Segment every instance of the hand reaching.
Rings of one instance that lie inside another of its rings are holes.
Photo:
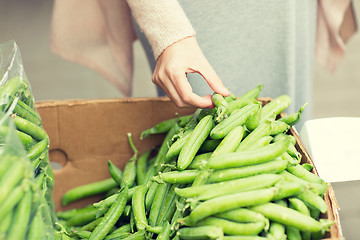
[[[158,59],[152,78],[153,83],[160,87],[175,104],[179,107],[187,107],[208,108],[213,106],[211,98],[211,95],[201,96],[194,93],[190,84],[187,79],[187,73],[198,73],[205,79],[212,90],[224,96],[229,96],[230,92],[224,85],[202,52],[197,42],[195,37],[189,37],[176,42],[165,49]]]

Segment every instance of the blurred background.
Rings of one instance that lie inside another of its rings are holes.
[[[19,46],[26,73],[32,87],[33,94],[36,100],[79,99],[114,98],[123,97],[111,84],[96,72],[91,69],[69,62],[52,53],[49,46],[50,31],[53,2],[46,0],[14,0],[10,1],[0,0],[0,44],[10,40],[15,40]],[[314,118],[343,117],[360,117],[360,107],[356,104],[360,104],[360,32],[348,41],[346,54],[335,73],[331,73],[315,63],[314,70],[314,99],[312,103],[314,111]],[[359,181],[333,184],[338,202],[341,208],[340,214],[344,234],[347,239],[358,239],[357,229],[360,224],[360,208],[358,201],[360,194]],[[155,88],[151,81],[151,73],[143,49],[137,40],[134,45],[134,56],[135,60],[133,97],[149,97],[156,96]],[[360,0],[353,0],[358,19],[360,15]]]

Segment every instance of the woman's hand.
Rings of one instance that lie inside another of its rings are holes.
[[[225,87],[220,79],[203,54],[195,38],[196,37],[189,37],[176,42],[165,49],[158,59],[152,78],[153,83],[160,87],[175,104],[179,107],[187,107],[191,106],[199,108],[207,108],[213,106],[211,98],[211,95],[199,96],[192,91],[192,88],[186,77],[187,73],[198,73],[205,79],[213,91],[224,96],[229,96],[230,94],[229,90]]]

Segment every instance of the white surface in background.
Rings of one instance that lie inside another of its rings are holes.
[[[300,137],[303,143],[314,163],[321,178],[328,182],[343,182],[347,181],[360,180],[360,118],[352,117],[336,117],[332,118],[325,118],[306,121],[300,132]]]

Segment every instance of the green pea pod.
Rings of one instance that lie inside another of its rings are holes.
[[[0,207],[0,219],[1,219],[13,210],[19,202],[20,202],[24,195],[24,193],[27,187],[25,181],[24,184],[19,185],[12,191],[10,193],[4,201],[2,205]]]
[[[161,145],[159,150],[156,156],[154,164],[157,171],[158,172],[163,170],[164,168],[163,164],[167,163],[168,160],[170,160],[166,158],[166,155],[172,143],[172,139],[174,136],[179,130],[179,125],[175,124],[169,131],[165,137],[165,138],[162,144]]]
[[[175,187],[179,185],[172,185],[169,190],[165,195],[163,202],[160,207],[161,207],[159,211],[159,212],[155,226],[162,226],[166,221],[170,221],[170,219],[164,219],[166,218],[166,214],[171,214],[175,209],[176,208],[172,208],[174,200],[176,197],[175,191]],[[170,213],[167,212],[170,211]]]
[[[317,209],[322,213],[325,213],[327,210],[327,206],[325,201],[323,198],[311,191],[307,190],[308,191],[303,191],[296,195],[296,197],[300,199],[306,203],[307,205]]]
[[[308,171],[300,165],[291,165],[293,166],[288,166],[287,169],[288,171],[298,177],[310,182],[318,183],[323,184],[325,183],[323,179],[322,179],[316,175]]]
[[[192,186],[198,186],[206,184],[208,181],[209,176],[211,175],[212,171],[208,169],[201,169],[201,170],[192,183],[191,187]]]
[[[63,219],[66,220],[71,218],[77,215],[81,215],[81,214],[95,209],[93,205],[90,204],[82,208],[74,208],[69,210],[63,211],[58,211],[56,214],[59,219]]]
[[[130,235],[131,233],[130,224],[125,224],[115,230],[110,234],[105,237],[106,240],[119,239],[121,239]]]
[[[235,109],[237,109],[241,108],[250,103],[252,103],[256,102],[256,99],[259,95],[263,88],[263,85],[258,85],[256,88],[252,89],[233,101],[228,104],[228,113],[232,113]]]
[[[271,187],[271,188],[255,190],[237,193],[218,197],[202,202],[194,208],[190,214],[186,217],[184,219],[185,224],[190,226],[195,224],[199,221],[208,217],[212,215],[231,210],[241,207],[247,207],[264,203],[266,203],[272,200],[277,190],[276,188]]]
[[[144,184],[146,182],[146,178],[147,164],[148,164],[147,162],[151,152],[151,150],[148,150],[139,157],[136,164],[136,180],[138,185]]]
[[[225,119],[214,127],[211,131],[209,136],[213,139],[219,139],[223,138],[234,128],[241,125],[245,124],[246,121],[249,116],[260,107],[258,104],[251,104],[239,109],[235,110],[231,113],[229,117]]]
[[[46,138],[33,145],[30,149],[29,149],[27,153],[27,157],[31,160],[35,160],[37,158],[44,152],[48,149],[49,145],[48,139]]]
[[[127,201],[128,188],[124,187],[121,191],[115,203],[113,204],[105,215],[102,222],[99,223],[99,224],[90,235],[89,240],[99,240],[104,239],[109,232],[114,226],[122,214],[125,208]]]
[[[198,226],[196,227],[185,227],[178,230],[178,233],[180,237],[180,239],[188,240],[205,239],[222,239],[224,235],[222,228],[221,228],[217,226]]]
[[[198,186],[194,186],[183,188],[175,188],[175,193],[181,197],[186,198],[195,198],[201,200],[203,200],[241,192],[257,189],[269,187],[273,185],[282,179],[282,177],[276,174],[259,174],[259,175],[232,180],[224,182],[202,185]]]
[[[27,227],[29,223],[31,213],[32,197],[32,191],[27,191],[17,207],[16,211],[15,211],[13,219],[13,223],[9,230],[7,239],[10,240],[21,239],[25,239],[25,238],[27,231]]]
[[[7,197],[14,189],[23,178],[25,173],[24,164],[20,161],[13,161],[13,163],[12,164],[4,174],[0,180],[0,206],[3,204]]]
[[[222,140],[223,139],[206,139],[199,149],[198,154],[205,153],[213,152],[218,146]]]
[[[19,97],[20,94],[24,93],[26,88],[28,88],[28,87],[24,80],[21,76],[17,76],[10,79],[4,84],[3,83],[0,87],[0,99],[2,104],[1,108],[2,112],[7,106],[5,105],[11,102],[11,98],[15,97]]]
[[[165,222],[162,227],[162,229],[160,233],[158,235],[156,239],[157,240],[168,240],[170,239],[171,227],[170,223],[169,222]]]
[[[255,141],[252,145],[247,148],[247,150],[254,150],[267,145],[271,143],[270,142],[274,139],[273,138],[272,136],[265,136],[263,137],[262,137]]]
[[[234,152],[237,148],[241,141],[244,135],[244,128],[241,126],[237,126],[230,131],[220,143],[217,147],[213,152],[211,156],[213,157],[216,156],[228,153]]]
[[[287,238],[285,231],[285,225],[275,222],[271,222],[269,229],[269,231],[266,235],[269,239],[273,239],[286,240]]]
[[[185,131],[183,135],[172,144],[169,148],[165,156],[165,162],[169,162],[172,159],[179,155],[180,152],[183,147],[188,140],[191,135],[192,131],[193,130],[187,130],[189,131]]]
[[[146,216],[145,205],[145,196],[147,189],[146,185],[143,184],[138,187],[134,193],[132,200],[133,212],[135,220],[136,228],[139,230],[143,230],[147,227],[148,223]]]
[[[94,209],[88,211],[74,216],[67,220],[66,223],[69,226],[82,226],[89,223],[93,221],[97,218],[98,209],[94,208]]]
[[[17,129],[31,136],[35,139],[39,141],[44,140],[42,139],[48,138],[48,136],[45,130],[41,127],[25,119],[15,115],[13,115],[12,118],[13,119]]]
[[[126,187],[131,188],[133,185],[136,179],[136,162],[135,160],[131,160],[127,162],[124,168],[124,169],[120,185],[122,187]]]
[[[255,129],[246,136],[239,145],[237,149],[236,148],[236,152],[239,152],[247,150],[257,141],[261,138],[265,136],[269,136],[271,133],[271,123],[269,122],[265,122],[263,123],[262,123]]]
[[[221,94],[215,93],[212,96],[212,101],[216,109],[216,114],[215,121],[217,122],[221,122],[223,119],[227,117],[226,113],[228,112],[228,103],[224,97]]]
[[[148,219],[149,221],[149,225],[153,227],[156,226],[157,220],[160,213],[161,205],[162,207],[163,203],[165,197],[167,193],[169,188],[169,184],[164,183],[160,183],[157,189],[157,191],[152,203],[150,210]]]
[[[279,174],[284,177],[285,180],[290,182],[297,182],[302,184],[306,186],[306,188],[315,193],[319,195],[321,195],[325,193],[327,189],[328,185],[323,183],[309,182],[307,181],[288,172],[288,171],[285,170],[279,173]]]
[[[213,119],[210,115],[205,117],[197,124],[195,128],[191,134],[189,139],[184,146],[180,152],[177,163],[177,166],[179,170],[184,170],[190,165],[199,149],[209,134],[214,125]]]
[[[123,240],[143,240],[147,239],[145,237],[145,233],[147,233],[143,230],[139,231],[138,231],[134,233],[127,237],[123,238]]]
[[[110,190],[114,188],[119,185],[114,181],[112,177],[107,179],[82,185],[69,190],[64,194],[62,198],[62,202],[63,206],[65,206],[75,201],[86,197],[93,196],[98,194],[105,193]]]
[[[196,155],[194,159],[191,164],[190,164],[188,168],[191,169],[201,169],[206,168],[206,166],[208,159],[210,159],[212,152],[206,152],[208,153],[204,153]]]
[[[27,239],[42,239],[45,235],[46,228],[45,227],[44,222],[42,218],[41,210],[39,207],[38,209],[30,224]]]
[[[162,173],[159,173],[159,175],[154,177],[153,178],[154,181],[161,182],[161,181],[172,184],[183,184],[192,183],[195,179],[199,173],[199,171],[197,170],[184,170],[182,171],[174,171]]]
[[[223,240],[270,240],[266,237],[258,236],[251,236],[235,235],[227,235],[223,237]]]
[[[0,177],[1,175],[0,180],[1,178],[8,170],[12,164],[12,163],[15,159],[11,157],[5,157],[1,159],[0,170]]]
[[[159,183],[155,181],[152,181],[146,194],[145,201],[146,210],[150,211],[151,206],[157,191],[158,187],[159,187]]]
[[[224,234],[231,235],[257,235],[264,230],[265,226],[265,222],[245,223],[239,223],[216,217],[209,217],[203,220],[202,220],[197,223],[198,226],[216,226],[221,227],[224,233]]]
[[[279,200],[299,194],[305,190],[306,186],[300,183],[295,182],[279,181],[275,186],[278,190],[273,199],[274,200]]]
[[[77,231],[74,233],[82,239],[89,239],[90,235],[91,237],[91,232],[89,231]]]
[[[200,114],[199,112],[198,119],[199,121],[206,116],[210,115],[214,115],[216,114],[216,110],[218,109],[214,108],[204,108],[206,109],[201,109]]]
[[[260,104],[259,107],[259,108],[251,114],[249,116],[246,120],[245,124],[246,128],[250,131],[252,131],[260,124],[261,110],[262,108]]]
[[[241,223],[247,222],[249,223],[260,222],[264,223],[264,230],[267,231],[269,227],[269,220],[266,218],[261,214],[250,210],[246,208],[240,208],[236,209],[225,212],[218,214],[214,215],[217,217],[225,219],[236,222],[243,222]]]
[[[19,116],[39,126],[43,125],[42,124],[41,118],[39,114],[33,109],[19,99],[14,99],[17,100],[13,113],[15,113]]]
[[[152,134],[158,134],[167,133],[175,124],[180,123],[178,124],[182,127],[186,125],[190,120],[192,116],[193,115],[185,115],[187,116],[183,116],[176,118],[168,119],[160,122],[158,123],[154,126],[141,132],[140,136],[140,140],[141,139],[148,137]]]
[[[301,155],[297,150],[295,146],[295,143],[292,142],[287,150],[287,152],[291,157],[296,158],[299,163],[301,159]],[[283,139],[287,137],[290,138],[292,138],[292,136],[291,135],[283,134],[276,134],[278,135],[274,136],[274,141],[278,141]],[[293,141],[292,139],[290,140]]]
[[[297,124],[300,121],[301,117],[302,114],[307,104],[306,102],[298,111],[298,112],[285,116],[279,119],[279,121],[285,122],[287,124],[291,126],[293,126]]]
[[[265,203],[254,206],[250,207],[249,209],[260,213],[269,219],[283,224],[288,226],[292,226],[297,228],[302,231],[319,232],[326,232],[333,223],[325,220],[323,221],[318,221],[309,216],[308,216],[290,208],[282,206],[278,204],[274,203]]]
[[[108,169],[110,174],[114,180],[115,181],[117,182],[119,186],[121,185],[123,173],[118,167],[111,162],[111,160],[108,160]]]
[[[16,132],[20,139],[26,149],[28,149],[32,146],[34,142],[33,138],[29,135],[20,131],[16,130]],[[8,134],[8,130],[9,130],[7,126],[0,126],[0,137],[4,138]]]
[[[282,95],[274,99],[265,105],[262,109],[262,111],[260,121],[265,121],[266,119],[270,119],[274,120],[277,115],[278,115],[286,109],[291,103],[291,98],[287,95]]]
[[[290,142],[288,139],[283,140],[283,141],[271,144],[256,150],[251,151],[237,152],[224,154],[219,156],[211,157],[207,163],[207,167],[214,169],[225,169],[229,168],[245,166],[249,165],[262,163],[270,161],[282,155],[287,149]]]
[[[103,217],[100,217],[96,219],[87,224],[80,227],[79,230],[82,231],[90,231],[90,232],[94,230],[97,225],[100,225],[98,224],[102,221]]]
[[[271,124],[271,131],[270,135],[271,135],[275,136],[274,135],[286,133],[290,128],[290,125],[286,124],[285,122],[277,121],[273,121]]]
[[[124,168],[124,169],[121,182],[120,187],[123,188],[126,186],[127,188],[131,188],[133,185],[136,179],[136,164],[138,151],[133,142],[131,133],[127,133],[129,143],[134,153],[132,157],[130,159],[126,164]]]
[[[287,239],[290,240],[303,240],[301,234],[300,230],[297,228],[290,226],[286,226],[285,232],[286,232]]]
[[[6,239],[6,234],[11,225],[12,220],[13,216],[12,212],[7,214],[2,218],[0,218],[0,239],[3,238],[1,239]]]
[[[224,97],[227,103],[231,102],[236,99],[236,95],[235,94],[231,92],[229,96]]]
[[[294,197],[295,198],[290,198],[288,199],[290,207],[293,209],[294,209],[306,215],[310,216],[310,211],[309,209],[303,201],[299,199]]]
[[[310,211],[309,209],[303,201],[299,199],[294,197],[295,198],[288,198],[289,203],[289,207],[302,213],[306,215],[310,216]],[[306,231],[301,231],[300,233],[302,237],[303,240],[310,240],[311,238],[311,233]]]

